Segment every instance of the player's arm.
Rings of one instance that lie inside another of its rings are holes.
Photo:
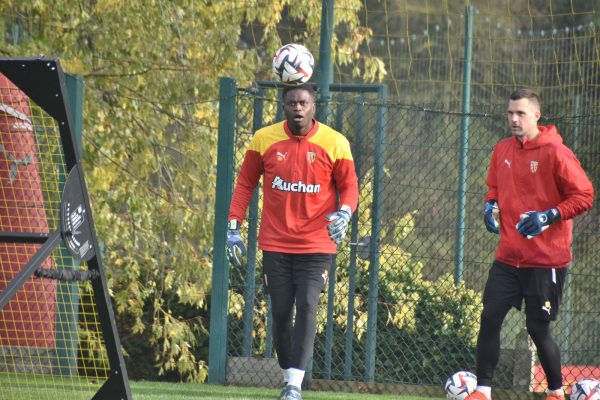
[[[495,150],[492,153],[488,174],[486,179],[486,183],[488,190],[485,196],[484,202],[488,202],[492,200],[496,202],[498,198],[497,177],[497,154]]]
[[[591,209],[594,199],[594,189],[591,182],[575,156],[570,150],[566,150],[558,159],[556,177],[558,186],[561,192],[561,196],[563,199],[556,207],[559,211],[562,219],[570,219]]]
[[[358,180],[352,155],[349,142],[346,138],[342,137],[334,153],[334,158],[333,175],[340,198],[340,207],[345,206],[350,209],[350,214],[355,210],[358,203],[359,192],[358,189]]]
[[[245,155],[236,185],[233,192],[228,219],[227,242],[227,256],[230,262],[235,266],[241,266],[241,259],[246,253],[246,249],[240,234],[240,226],[245,217],[246,212],[254,191],[264,170],[261,154],[253,150],[248,150]]]
[[[493,151],[486,181],[486,185],[488,186],[488,190],[484,199],[484,223],[488,231],[495,234],[499,234],[499,224],[497,220],[499,213],[497,183],[497,172],[496,161],[497,157],[495,151]]]
[[[334,179],[336,183],[336,187],[339,193],[340,198],[339,203],[340,205],[338,211],[330,214],[326,217],[329,222],[327,227],[330,238],[339,245],[345,236],[350,220],[352,214],[358,203],[358,181],[353,160],[348,141],[344,139],[339,149],[335,154],[335,158],[333,170]]]
[[[562,199],[556,206],[544,211],[531,211],[527,212],[522,215],[517,227],[521,235],[530,239],[538,235],[546,229],[552,224],[562,219],[564,220],[571,219],[580,214],[592,208],[594,196],[594,191],[593,186],[574,154],[565,147],[558,154],[554,178],[561,194]]]
[[[248,206],[251,200],[254,190],[257,186],[264,169],[261,155],[256,151],[252,150],[248,150],[245,155],[238,177],[236,185],[233,192],[228,219],[230,222],[233,218],[240,223],[244,220]]]

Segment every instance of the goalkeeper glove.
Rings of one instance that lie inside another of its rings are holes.
[[[331,222],[327,226],[328,232],[330,237],[332,241],[339,245],[344,238],[348,227],[351,216],[349,211],[345,209],[341,209],[338,211],[330,214],[326,216],[326,219]]]
[[[542,212],[530,211],[521,215],[521,219],[516,227],[521,235],[529,239],[540,234],[543,231],[548,228],[550,224],[560,220],[560,214],[557,208],[553,208]]]
[[[494,214],[498,212],[499,210],[496,200],[490,200],[485,203],[484,214],[484,222],[486,227],[488,231],[495,234],[499,234],[499,225],[494,215]]]
[[[241,266],[241,262],[240,258],[246,255],[246,249],[241,237],[239,229],[239,224],[237,220],[231,220],[229,223],[227,233],[226,249],[227,257],[230,263],[234,266],[239,267]]]

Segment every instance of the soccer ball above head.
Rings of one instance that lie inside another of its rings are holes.
[[[571,389],[570,400],[600,400],[600,383],[598,380],[591,378],[586,378],[577,382],[573,385]]]
[[[273,72],[283,84],[293,86],[301,85],[307,82],[312,76],[314,65],[314,59],[312,54],[305,46],[298,44],[287,44],[278,49],[273,59],[272,66]]]
[[[445,391],[447,399],[459,400],[463,400],[476,389],[477,381],[476,375],[472,373],[467,371],[458,371],[448,378],[445,384]]]

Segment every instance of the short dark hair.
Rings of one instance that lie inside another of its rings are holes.
[[[541,104],[539,97],[537,93],[531,89],[525,88],[521,88],[512,92],[510,96],[509,97],[510,100],[514,100],[527,99],[531,102],[534,102],[540,108]]]
[[[303,90],[307,91],[312,98],[316,101],[317,99],[317,94],[312,84],[301,84],[303,85],[293,86],[285,86],[282,93],[282,99],[285,99],[288,93],[295,90]]]

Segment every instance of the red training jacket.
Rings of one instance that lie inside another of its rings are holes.
[[[287,126],[287,120],[259,129],[253,137],[244,159],[233,194],[230,209],[229,220],[235,219],[242,223],[254,189],[263,174],[263,204],[258,243],[260,249],[288,253],[336,253],[336,244],[328,237],[326,216],[337,210],[337,191],[339,191],[339,204],[347,206],[354,212],[358,201],[358,182],[349,143],[344,136],[327,126],[314,121],[314,126],[306,136],[294,136]]]
[[[496,260],[518,267],[537,267],[558,268],[567,267],[572,258],[571,248],[572,234],[572,218],[590,209],[594,198],[594,188],[573,152],[563,144],[562,139],[554,126],[539,126],[541,134],[534,140],[521,142],[515,137],[506,138],[497,143],[493,151],[487,179],[488,190],[484,201],[493,200],[498,201],[500,224],[500,240],[496,253]],[[521,214],[528,211],[545,211],[551,208],[558,208],[561,219],[553,224],[539,235],[531,239],[523,238],[516,229]]]

